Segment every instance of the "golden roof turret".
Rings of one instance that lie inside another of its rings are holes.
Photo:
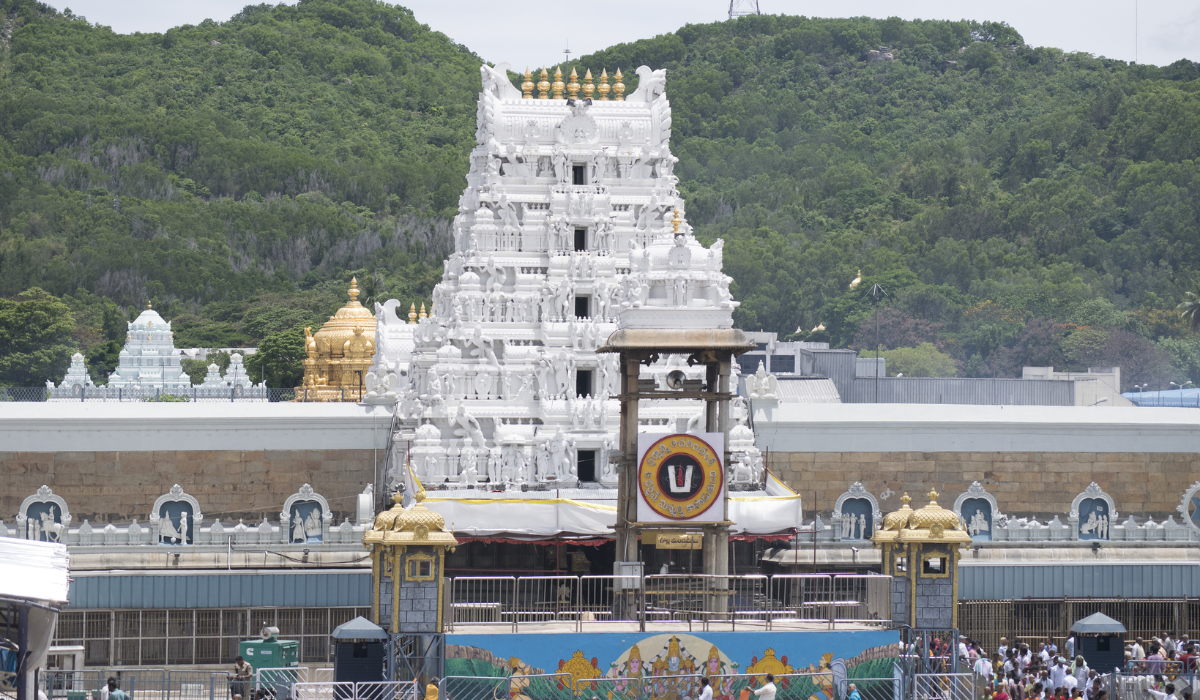
[[[402,505],[402,494],[398,492],[393,496],[394,504],[392,508],[377,515],[371,529],[364,533],[363,540],[365,545],[377,544],[407,546],[426,546],[433,545],[449,547],[451,552],[458,543],[451,533],[445,529],[445,522],[443,516],[425,507],[422,502],[424,494],[418,494],[417,501],[411,508],[405,509]]]
[[[597,89],[599,93],[599,99],[603,101],[608,101],[611,88],[609,84],[609,79],[605,68],[602,71],[600,78],[600,84]]]
[[[620,68],[618,68],[614,76],[615,82],[612,88],[614,96],[614,101],[625,101],[624,92],[626,87],[622,81],[622,76]]]
[[[906,493],[901,499],[903,506],[896,511],[886,514],[883,519],[883,527],[876,531],[871,540],[877,544],[911,542],[926,542],[969,543],[972,539],[962,526],[961,519],[953,512],[943,508],[936,503],[937,491],[931,491],[928,495],[931,500],[926,506],[914,511],[908,505],[911,500]]]
[[[348,295],[351,300],[335,313],[314,335],[309,327],[305,329],[305,348],[307,357],[304,361],[305,374],[302,386],[297,388],[297,400],[318,401],[357,400],[362,392],[365,374],[373,362],[376,324],[374,315],[356,300],[359,295],[356,278],[352,278]],[[301,393],[307,387],[307,392]]]

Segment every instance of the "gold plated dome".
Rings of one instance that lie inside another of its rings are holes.
[[[926,506],[913,512],[909,520],[909,529],[930,529],[936,524],[941,525],[943,530],[951,530],[959,527],[959,518],[951,511],[941,507],[936,503],[936,498],[939,494],[932,489],[928,495],[931,501]]]
[[[369,546],[375,544],[408,546],[437,545],[448,547],[452,552],[457,543],[451,532],[445,531],[445,521],[442,515],[425,507],[421,502],[423,496],[419,494],[417,503],[407,509],[402,506],[402,494],[398,491],[393,497],[394,504],[392,508],[377,515],[372,528],[365,532],[363,538],[364,545]]]
[[[444,529],[445,522],[443,516],[425,507],[422,503],[418,502],[410,509],[403,511],[395,520],[393,530],[399,532],[415,532],[419,526],[423,525],[430,531],[440,531]]]
[[[883,529],[890,531],[898,531],[907,527],[909,522],[910,517],[914,511],[910,507],[911,498],[906,492],[901,498],[902,506],[899,510],[889,513],[884,516]]]
[[[316,334],[311,334],[311,328],[305,328],[305,349],[307,357],[304,362],[305,373],[302,386],[297,387],[296,401],[357,401],[363,392],[365,376],[373,361],[376,323],[374,315],[357,301],[359,294],[355,277],[348,292],[350,301],[329,318]]]

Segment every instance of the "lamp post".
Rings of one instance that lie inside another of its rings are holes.
[[[875,397],[874,402],[879,403],[879,388],[878,381],[880,372],[879,368],[880,342],[880,326],[879,303],[884,296],[889,296],[884,289],[879,283],[874,283],[870,291],[873,302],[875,306],[876,328],[876,349],[875,356],[876,362],[873,370],[874,380]]]

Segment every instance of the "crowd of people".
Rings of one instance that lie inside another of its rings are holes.
[[[1003,636],[997,649],[989,654],[979,642],[962,635],[956,644],[938,639],[931,643],[931,658],[947,659],[953,654],[958,656],[961,666],[970,668],[984,687],[983,697],[988,700],[1114,700],[1111,685],[1111,669],[1090,668],[1082,655],[1076,655],[1076,639],[1068,636],[1061,648],[1051,639],[1036,644],[1036,651],[1026,642],[1011,643]],[[1156,700],[1191,700],[1193,679],[1196,673],[1200,644],[1184,635],[1177,639],[1165,633],[1147,642],[1140,637],[1126,647],[1123,672],[1148,678],[1145,691]],[[1187,682],[1172,682],[1183,676]]]

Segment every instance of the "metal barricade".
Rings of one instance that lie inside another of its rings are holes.
[[[108,677],[116,678],[119,687],[129,695],[132,700],[167,700],[169,688],[167,671],[163,669],[141,667],[129,669],[109,669],[105,671]]]
[[[452,676],[444,678],[439,681],[439,697],[457,700],[509,700],[509,677],[472,677]]]
[[[574,606],[579,593],[579,578],[574,576],[529,576],[516,579],[516,602],[515,621],[518,625],[524,622],[540,622],[564,620],[578,620],[579,612]]]
[[[904,696],[904,689],[905,683],[903,678],[848,678],[844,688],[840,688],[836,700],[847,700],[852,690],[856,689],[863,700],[901,700]],[[850,685],[856,686],[851,690]]]
[[[101,688],[105,683],[107,678],[102,671],[94,670],[48,670],[40,672],[39,677],[41,688],[49,700],[65,699],[70,700],[91,700],[92,694],[98,694]]]
[[[231,686],[229,673],[206,671],[169,671],[167,675],[166,694],[165,700],[227,700],[231,698],[237,688]],[[242,694],[245,699],[245,688],[241,688]]]
[[[451,632],[457,627],[481,624],[498,624],[507,622],[515,625],[516,577],[456,577],[451,580],[450,616],[448,621]]]
[[[913,693],[912,700],[975,700],[975,679],[973,673],[915,674],[913,678]]]
[[[320,668],[311,668],[311,682],[334,682],[334,669],[331,667],[322,667]]]
[[[890,622],[890,588],[892,576],[878,574],[865,575],[834,575],[832,582],[832,599],[842,602],[833,606],[833,622]]]
[[[354,700],[356,692],[355,683],[349,682],[316,681],[314,682],[299,682],[292,685],[291,691],[293,700]]]
[[[576,607],[579,611],[579,630],[583,631],[584,627],[603,627],[637,622],[641,613],[643,588],[639,580],[637,587],[621,589],[619,586],[630,581],[631,577],[618,577],[610,575],[580,576]]]
[[[254,679],[254,691],[261,689],[269,695],[282,700],[290,696],[292,686],[297,683],[308,682],[308,668],[303,666],[292,667],[270,668],[256,669]]]
[[[514,675],[509,678],[510,685],[509,689],[510,697],[524,696],[533,700],[575,700],[575,691],[572,674],[567,673],[552,674]]]
[[[359,682],[355,684],[355,700],[417,700],[417,686],[415,681],[376,681],[374,682]]]
[[[644,609],[648,621],[664,621],[673,620],[686,621],[701,620],[704,612],[708,609],[706,600],[709,590],[706,577],[699,575],[674,574],[645,575],[644,582]]]
[[[768,628],[774,604],[770,596],[770,579],[764,575],[742,575],[740,576],[720,576],[712,577],[711,581],[713,589],[710,600],[720,609],[723,599],[731,626],[735,629],[738,622],[757,622],[764,628]]]
[[[832,579],[829,575],[811,574],[779,574],[771,578],[771,598],[776,606],[772,612],[772,623],[784,621],[811,622],[831,622],[833,615],[831,603],[833,599]]]
[[[1200,676],[1194,673],[1184,673],[1177,671],[1173,673],[1165,673],[1158,676],[1134,673],[1115,673],[1111,674],[1107,687],[1113,700],[1155,700],[1155,697],[1146,690],[1158,684],[1157,690],[1163,690],[1168,683],[1174,685],[1176,696],[1182,696],[1186,688],[1191,690],[1193,695],[1200,692]]]
[[[594,679],[576,681],[576,696],[582,700],[593,700],[597,698],[604,700],[644,700],[643,687],[644,681],[640,678],[612,678],[603,677]]]

